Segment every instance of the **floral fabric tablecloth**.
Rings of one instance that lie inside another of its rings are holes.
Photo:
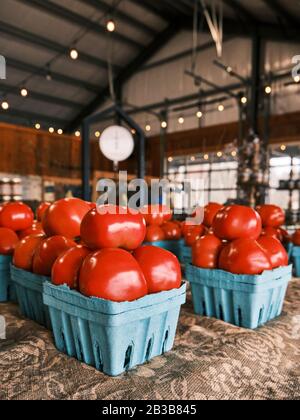
[[[255,331],[241,329],[216,320],[194,316],[190,296],[187,304],[182,309],[175,346],[173,351],[117,378],[110,378],[85,365],[58,352],[55,348],[51,333],[19,315],[17,306],[12,304],[0,304],[0,316],[4,317],[7,325],[6,340],[0,339],[0,400],[15,399],[29,400],[33,399],[102,400],[147,400],[156,399],[161,400],[252,399],[300,399],[300,280],[295,280],[290,284],[282,317]]]

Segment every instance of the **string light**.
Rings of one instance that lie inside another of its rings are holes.
[[[1,104],[2,109],[4,110],[8,110],[9,108],[9,104],[5,99]]]
[[[265,93],[269,95],[270,94],[272,93],[272,87],[270,86],[266,86],[265,89]]]
[[[148,132],[152,131],[151,130],[151,126],[152,125],[148,124],[145,126],[145,130]]]
[[[218,111],[221,112],[225,111],[223,110],[225,109],[223,104],[220,104],[218,107]]]
[[[282,144],[284,145],[281,145],[280,149],[282,150],[280,151],[284,151],[282,152],[286,151],[287,148],[286,145]]]
[[[41,125],[38,123],[35,124],[35,129],[40,130],[41,129]]]
[[[169,157],[168,160],[169,163],[172,163],[173,162],[173,158],[171,157]]]
[[[208,154],[204,154],[204,160],[209,160],[209,155]]]
[[[48,81],[52,81],[52,75],[50,71],[48,71],[46,75],[46,80]]]
[[[231,74],[233,71],[232,67],[228,66],[226,69],[227,73]]]
[[[78,49],[72,48],[70,51],[70,56],[72,60],[77,60],[79,56],[79,54],[77,50]]]
[[[197,118],[201,119],[203,115],[204,114],[200,111],[199,110],[196,114]]]
[[[50,126],[49,131],[51,134],[55,132],[55,130],[52,126],[51,128]]]
[[[101,134],[100,131],[96,131],[95,133],[95,137],[98,138],[100,138]]]
[[[224,155],[223,154],[220,150],[217,154],[217,157],[220,158]]]
[[[161,123],[161,127],[164,129],[166,129],[168,125],[166,121],[162,121]]]
[[[244,104],[246,104],[248,101],[247,97],[243,96],[241,99],[241,103]]]
[[[27,97],[28,95],[28,91],[25,87],[21,89],[20,92],[21,96],[23,97]]]
[[[57,132],[60,136],[61,135],[63,134],[63,130],[62,129],[58,129]]]
[[[113,32],[116,30],[116,25],[115,23],[111,18],[107,23],[106,25],[107,31],[112,33]]]
[[[300,81],[300,76],[296,76],[295,75],[294,80],[295,83],[299,83]]]
[[[81,134],[80,131],[76,131],[75,134],[76,137],[80,137]]]
[[[231,153],[232,158],[233,157],[236,157],[237,155],[237,151],[235,150],[234,149]]]
[[[131,129],[132,136],[133,135],[137,134],[136,133],[136,130],[135,129]]]
[[[183,123],[184,125],[185,119],[184,121],[184,116],[183,118],[182,116],[178,118],[178,123],[182,125]]]
[[[195,156],[191,156],[190,160],[193,162],[196,160]]]

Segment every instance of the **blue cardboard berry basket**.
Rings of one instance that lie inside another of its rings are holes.
[[[134,302],[118,303],[96,298],[88,298],[75,291],[70,290],[67,286],[55,286],[45,281],[43,295],[44,303],[48,306],[52,324],[56,346],[58,350],[85,363],[110,376],[117,376],[130,369],[166,352],[170,351],[173,347],[181,306],[186,300],[186,284],[179,289],[147,296]]]
[[[182,262],[181,259],[181,248],[183,241],[184,240],[168,240],[170,241],[164,240],[166,241],[162,241],[150,242],[144,243],[144,245],[149,245],[159,247],[169,251],[172,253]]]
[[[14,286],[11,280],[10,269],[10,265],[12,260],[12,256],[10,256],[0,255],[0,302],[16,301],[16,294]]]
[[[293,250],[294,246],[292,242],[285,244],[284,246],[288,254],[289,260],[291,264],[293,261]]]
[[[16,266],[11,265],[11,278],[16,290],[17,300],[21,313],[24,317],[28,318],[49,329],[51,329],[51,323],[48,309],[43,302],[43,285],[45,282],[49,282],[49,278],[31,273],[15,267]]]
[[[300,247],[298,246],[293,246],[292,253],[292,260],[294,265],[295,273],[296,277],[300,278]]]
[[[251,329],[255,329],[273,319],[277,317],[282,313],[282,309],[289,281],[292,279],[292,266],[284,267],[269,271],[265,271],[262,275],[251,276],[247,275],[236,275],[220,270],[211,270],[198,268],[190,264],[187,267],[187,278],[191,285],[194,308],[196,314],[209,317],[213,317],[240,327]]]
[[[184,265],[187,265],[192,263],[192,247],[189,247],[185,245],[185,243],[184,241],[181,245],[181,260]]]

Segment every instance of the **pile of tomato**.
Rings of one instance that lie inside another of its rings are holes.
[[[129,211],[127,208],[112,206],[103,206],[96,209],[95,205],[76,198],[61,199],[53,204],[45,203],[40,206],[37,212],[37,217],[40,222],[34,222],[32,212],[27,224],[15,226],[20,236],[13,232],[15,241],[11,246],[10,252],[14,252],[13,263],[16,267],[43,276],[49,276],[55,285],[66,285],[89,297],[96,297],[118,302],[136,300],[148,294],[179,288],[182,282],[180,264],[174,255],[163,249],[150,246],[142,246],[146,236],[146,224],[143,213]],[[28,235],[23,232],[27,229]],[[158,215],[153,215],[154,220]]]
[[[147,242],[172,241],[180,240],[182,237],[182,223],[178,221],[172,219],[173,215],[171,210],[167,206],[161,205],[150,205],[143,208],[141,212],[143,215],[146,222],[147,227],[145,241]]]
[[[195,266],[206,269],[221,269],[235,274],[258,275],[265,271],[288,265],[288,255],[281,241],[285,232],[281,227],[285,221],[284,213],[278,206],[262,205],[255,210],[249,207],[237,205],[223,206],[215,203],[211,203],[205,207],[204,222],[202,226],[191,226],[187,227],[186,237],[192,246],[192,261]]]

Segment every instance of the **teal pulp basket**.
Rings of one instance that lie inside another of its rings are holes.
[[[181,306],[186,300],[186,284],[179,289],[147,296],[134,302],[118,303],[96,298],[88,298],[75,291],[71,291],[67,286],[55,286],[45,281],[43,299],[49,309],[56,346],[58,350],[85,363],[110,376],[117,376],[134,367],[142,364],[153,358],[171,350],[173,346]]]
[[[220,270],[211,270],[198,268],[192,265],[188,265],[186,271],[186,276],[191,285],[194,308],[196,314],[209,317],[213,317],[240,327],[251,329],[255,329],[260,326],[277,317],[281,314],[288,284],[292,277],[292,266],[284,267],[274,270],[265,272],[261,275],[254,276],[242,275],[236,275]]]
[[[49,282],[49,278],[31,273],[17,268],[11,265],[11,278],[16,290],[17,300],[21,313],[24,317],[28,318],[49,329],[51,329],[51,325],[48,308],[43,304],[43,286],[45,282]]]
[[[144,243],[144,245],[149,245],[159,247],[167,250],[174,254],[180,261],[181,263],[181,245],[182,247],[183,240],[172,240],[168,241],[164,241],[150,242]]]
[[[11,280],[10,269],[10,265],[12,260],[11,256],[0,255],[0,302],[16,301],[16,294],[14,286]]]

